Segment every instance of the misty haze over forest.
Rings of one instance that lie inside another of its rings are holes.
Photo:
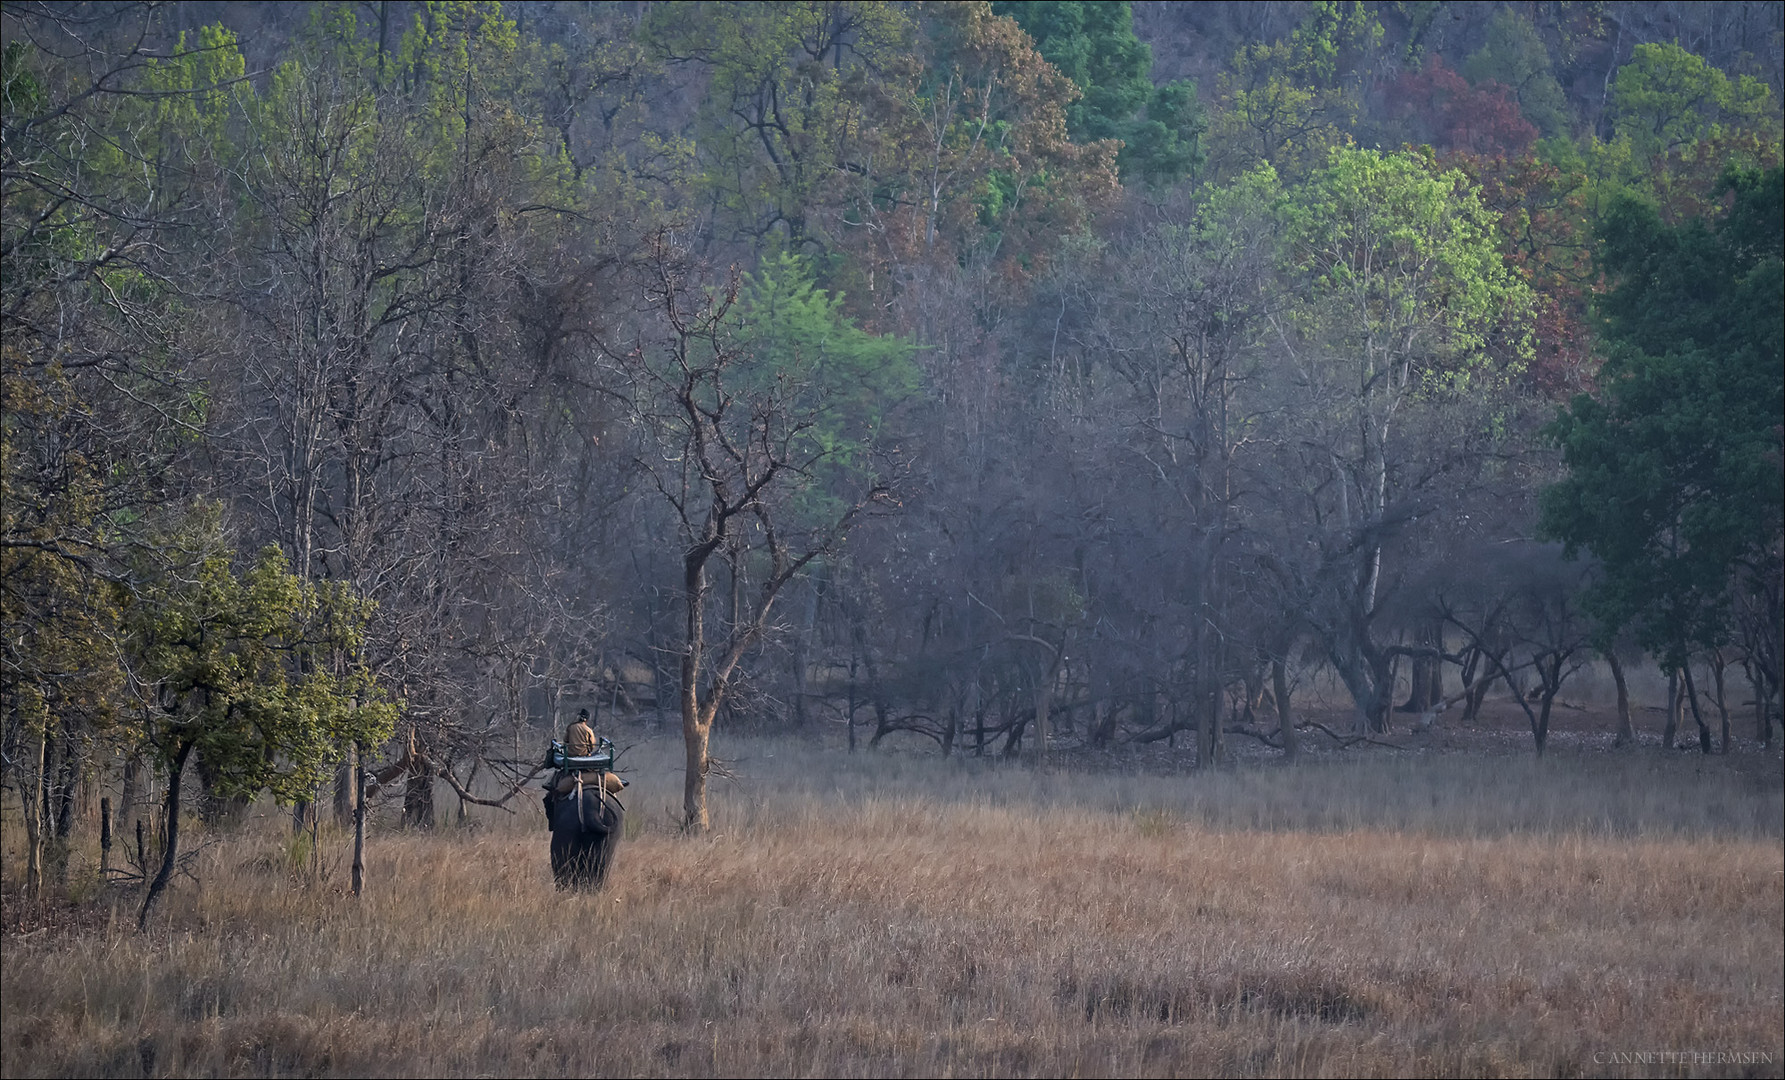
[[[688,747],[683,823],[705,827],[709,732],[840,733],[851,749],[902,732],[944,754],[1037,754],[1177,742],[1218,763],[1237,739],[1277,754],[1469,714],[1513,686],[1540,754],[1563,686],[1587,664],[1667,689],[1666,724],[1705,749],[1775,738],[1781,683],[1781,10],[1751,3],[642,3],[42,4],[4,4],[4,756],[34,829],[65,829],[83,776],[122,776],[126,802],[188,768],[209,799],[274,795],[351,811],[364,769],[405,778],[407,824],[432,825],[434,790],[523,775],[539,737],[579,708],[680,724]],[[1315,685],[1345,709],[1311,729],[1296,712]]]

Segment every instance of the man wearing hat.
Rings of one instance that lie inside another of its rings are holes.
[[[578,710],[577,719],[567,727],[564,742],[566,753],[571,756],[583,757],[593,755],[596,751],[596,737],[590,723],[590,715],[586,707]]]
[[[587,757],[597,753],[597,740],[590,722],[588,709],[579,709],[577,718],[567,727],[564,740],[564,752],[571,757]],[[564,769],[555,779],[552,788],[560,795],[567,794],[574,789],[579,780],[585,783],[594,783],[598,776],[592,772],[579,773]],[[618,792],[627,786],[619,777],[611,772],[604,772],[600,777],[610,795]]]

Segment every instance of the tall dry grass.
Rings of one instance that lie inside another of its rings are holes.
[[[367,897],[343,896],[342,837],[326,838],[320,881],[273,813],[203,852],[198,883],[180,882],[151,935],[133,934],[129,898],[97,891],[59,921],[37,920],[11,895],[0,981],[0,1047],[5,1075],[1780,1075],[1785,1058],[1782,802],[1778,757],[1619,756],[1374,758],[1179,777],[1031,769],[903,754],[844,755],[767,739],[719,745],[739,779],[715,786],[715,833],[687,840],[669,826],[680,785],[675,741],[651,737],[631,752],[630,832],[608,890],[591,896],[551,890],[542,814],[477,812],[474,827],[372,838]]]

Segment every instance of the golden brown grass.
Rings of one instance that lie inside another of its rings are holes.
[[[1780,1075],[1784,1054],[1781,799],[1778,755],[1706,760],[1661,754],[1356,760],[1190,776],[1037,771],[899,754],[846,756],[763,739],[721,747],[741,779],[715,787],[717,829],[700,840],[674,835],[666,808],[680,796],[674,741],[659,737],[633,750],[632,831],[607,892],[589,896],[552,892],[537,808],[429,836],[375,834],[365,899],[342,896],[339,865],[324,883],[292,870],[292,850],[275,815],[204,852],[198,885],[182,881],[150,936],[133,934],[127,898],[100,893],[80,904],[76,926],[49,925],[11,898],[1,983],[0,1043],[6,1075]]]

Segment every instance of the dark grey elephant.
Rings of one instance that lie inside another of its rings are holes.
[[[547,812],[551,828],[550,857],[554,878],[559,888],[600,888],[605,881],[624,830],[624,809],[615,797],[605,792],[600,783],[584,784],[565,795],[547,795]]]

